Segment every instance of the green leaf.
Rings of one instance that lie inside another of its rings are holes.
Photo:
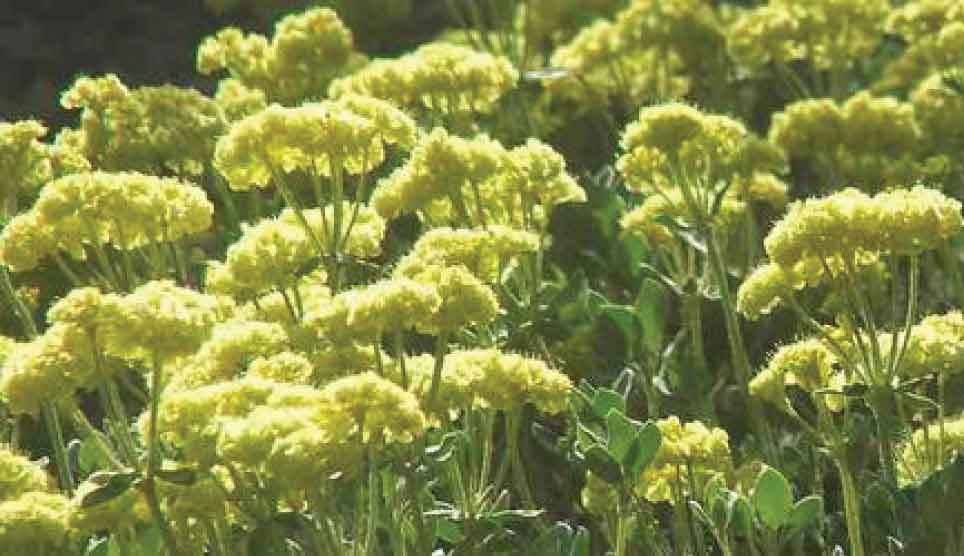
[[[460,543],[465,539],[465,535],[463,531],[463,523],[447,519],[440,519],[436,521],[435,537],[451,544],[456,544]]]
[[[635,449],[630,455],[631,459],[627,461],[627,471],[634,477],[638,477],[646,467],[650,465],[657,453],[661,444],[661,434],[655,423],[649,421],[638,431],[634,445]]]
[[[611,484],[619,483],[623,477],[621,468],[619,464],[613,457],[602,445],[597,444],[590,447],[585,453],[586,462],[590,470],[605,481]]]
[[[763,469],[757,480],[752,493],[752,502],[757,515],[762,523],[771,530],[776,530],[788,523],[793,509],[792,491],[790,485],[784,476],[774,468],[768,466]]]
[[[600,317],[610,323],[617,330],[623,341],[626,348],[626,357],[631,358],[636,352],[636,348],[642,335],[642,331],[636,311],[633,306],[627,305],[607,304],[599,308],[601,312]]]
[[[595,393],[592,402],[592,408],[594,413],[601,419],[606,419],[611,409],[617,409],[620,413],[625,413],[625,399],[618,392],[605,388],[599,388]]]
[[[187,468],[176,468],[172,469],[158,469],[156,472],[156,476],[160,479],[167,482],[184,486],[190,486],[197,482],[197,474],[195,470]]]
[[[97,442],[91,436],[81,441],[77,454],[77,466],[82,475],[86,475],[98,469],[102,469],[107,467],[108,462],[100,448],[97,446]]]
[[[107,502],[121,495],[129,489],[140,476],[140,473],[136,471],[125,471],[123,472],[99,472],[92,475],[89,480],[100,486],[85,495],[81,501],[81,507],[86,508]]]
[[[641,424],[627,417],[621,412],[615,409],[611,409],[607,417],[607,425],[608,437],[607,448],[612,456],[625,467],[626,465],[626,458],[634,443]]]
[[[790,516],[788,524],[794,532],[805,529],[817,521],[820,517],[823,511],[823,501],[821,497],[813,495],[801,499],[794,505]]]
[[[655,279],[647,278],[642,281],[635,303],[637,312],[643,331],[643,342],[649,352],[658,353],[664,344],[666,295],[663,287]]]

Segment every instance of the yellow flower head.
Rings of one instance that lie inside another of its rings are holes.
[[[945,419],[943,423],[938,422],[927,425],[917,430],[904,442],[897,457],[898,484],[903,487],[919,483],[952,461],[955,456],[964,450],[964,418],[959,416]]]
[[[352,34],[332,9],[316,8],[282,18],[276,25],[272,39],[254,33],[246,35],[236,28],[228,28],[202,41],[197,53],[197,69],[205,75],[224,70],[246,87],[262,91],[270,101],[290,104],[323,97],[329,82],[358,63],[361,56],[354,51]]]
[[[235,378],[242,375],[248,362],[253,359],[261,357],[269,357],[287,350],[291,342],[285,330],[280,324],[274,323],[244,320],[230,320],[216,324],[212,329],[210,335],[198,349],[175,370],[168,389],[179,390],[197,387]]]
[[[11,450],[9,446],[0,445],[0,502],[15,499],[28,492],[35,491],[45,491],[49,489],[49,482],[47,474],[42,467],[31,461],[26,457]]]
[[[506,162],[506,151],[498,142],[484,137],[466,139],[449,134],[444,128],[435,128],[431,133],[422,137],[413,149],[410,159],[390,175],[379,182],[372,196],[371,204],[380,215],[387,219],[394,218],[400,214],[423,210],[433,201],[441,199],[453,199],[463,216],[468,216],[468,206],[475,197],[472,188],[494,177]],[[475,205],[471,217],[484,208]]]
[[[0,371],[0,394],[12,413],[37,415],[43,402],[59,403],[71,398],[75,390],[82,387],[91,387],[104,378],[96,375],[93,346],[87,333],[78,326],[70,324],[54,324],[40,336],[29,342],[15,346],[7,356]]]
[[[69,536],[68,519],[68,500],[62,495],[43,492],[29,492],[15,499],[0,502],[0,545],[11,554],[41,554],[45,555],[64,554],[68,547]]]
[[[247,190],[254,186],[265,188],[270,182],[296,170],[308,173],[316,178],[343,172],[354,174],[368,173],[381,164],[385,157],[385,145],[410,145],[414,134],[414,124],[403,113],[375,100],[353,97],[343,102],[327,101],[306,104],[295,108],[286,108],[276,104],[236,122],[218,142],[214,155],[214,167],[225,176],[230,187],[235,190]]]
[[[227,307],[222,299],[177,286],[170,280],[159,280],[146,283],[127,295],[110,294],[104,297],[100,315],[104,341],[107,352],[120,357],[144,360],[150,363],[155,357],[163,361],[193,354],[208,337],[214,324],[224,318]]]
[[[427,109],[451,115],[464,112],[483,113],[491,111],[500,97],[516,86],[518,72],[507,59],[453,44],[439,42],[423,45],[412,53],[395,60],[376,60],[351,75],[332,83],[330,94],[337,99],[348,94],[359,94],[384,99],[404,108],[414,108],[419,105]]]
[[[174,172],[179,175],[201,175],[210,160],[216,139],[224,130],[224,117],[218,103],[195,90],[171,85],[141,87],[132,90],[123,85],[115,75],[110,74],[99,78],[81,77],[62,95],[61,104],[68,109],[81,109],[80,127],[66,130],[58,137],[62,143],[70,145],[81,153],[98,169],[114,171],[142,171],[148,173]]]
[[[673,503],[681,501],[684,494],[689,492],[691,483],[699,488],[713,477],[730,474],[733,468],[727,432],[719,428],[710,428],[698,421],[689,422],[684,425],[675,415],[655,422],[661,433],[662,440],[654,460],[643,473],[640,483],[642,494],[651,501],[669,501]]]
[[[492,284],[498,282],[501,272],[518,257],[526,253],[533,253],[539,249],[539,237],[534,233],[494,224],[484,229],[478,228],[472,229],[439,227],[431,229],[418,238],[411,251],[400,260],[394,272],[396,276],[413,277],[433,266],[463,266],[478,277],[484,282]]]

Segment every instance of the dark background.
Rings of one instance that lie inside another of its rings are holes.
[[[170,83],[196,87],[207,93],[213,92],[217,78],[199,75],[195,69],[195,51],[202,39],[226,26],[235,26],[271,36],[274,21],[281,14],[242,6],[219,15],[204,5],[203,0],[0,0],[0,121],[12,121],[25,118],[38,118],[54,129],[72,124],[77,116],[60,108],[59,95],[77,76],[116,73],[129,86]],[[445,26],[447,14],[444,0],[411,0],[407,17],[389,34],[361,33],[358,28],[366,24],[363,15],[347,23],[354,29],[359,48],[373,55],[394,54],[428,38]],[[338,3],[292,0],[273,1],[284,12],[315,4]],[[397,2],[401,0],[342,0],[348,3]]]

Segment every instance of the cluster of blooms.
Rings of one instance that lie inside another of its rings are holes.
[[[940,74],[934,74],[923,80],[911,93],[909,98],[921,131],[922,151],[939,155],[945,155],[949,164],[958,164],[955,170],[960,171],[957,154],[964,148],[964,132],[961,124],[964,120],[964,96],[955,93],[946,86],[944,76]]]
[[[0,234],[0,261],[15,271],[29,270],[37,266],[43,258],[65,252],[76,258],[84,259],[84,245],[99,246],[108,244],[118,249],[129,250],[151,243],[169,242],[209,229],[212,220],[213,206],[201,189],[189,183],[172,178],[160,178],[134,172],[107,173],[98,171],[66,175],[49,183],[42,189],[34,206],[29,211],[16,215]]]
[[[38,465],[4,445],[0,445],[0,545],[13,553],[29,553],[47,556],[62,554],[67,545],[72,528],[69,501],[63,495],[51,492],[46,472]]]
[[[825,99],[804,100],[788,105],[783,112],[774,115],[769,135],[770,141],[784,149],[791,160],[808,163],[821,177],[826,187],[849,185],[870,189],[914,182],[941,168],[931,168],[932,164],[941,161],[926,159],[922,150],[922,132],[912,105],[889,97],[875,97],[863,90],[841,104]]]
[[[653,461],[644,471],[639,486],[641,495],[652,502],[665,501],[675,504],[681,501],[693,484],[698,490],[712,478],[731,474],[733,470],[728,434],[721,428],[709,428],[700,421],[693,421],[683,424],[676,415],[656,421],[661,434],[662,441]]]
[[[483,136],[467,139],[451,135],[443,128],[437,128],[419,140],[407,162],[378,183],[371,200],[372,206],[385,218],[393,218],[405,213],[418,212],[428,224],[436,226],[457,222],[485,225],[501,223],[529,229],[540,229],[555,206],[564,202],[585,202],[585,192],[567,172],[562,157],[547,145],[534,140],[511,150],[506,150],[499,142]]]
[[[828,269],[834,274],[847,273],[875,263],[881,254],[914,255],[937,247],[959,232],[962,226],[961,203],[931,189],[918,185],[911,189],[899,189],[880,193],[872,197],[853,188],[848,188],[825,197],[792,203],[783,219],[776,223],[763,243],[772,262],[762,265],[747,277],[738,291],[738,311],[755,320],[792,296],[793,290],[815,285],[831,276],[825,276]]]
[[[617,168],[633,190],[643,193],[656,193],[677,187],[677,182],[685,177],[699,182],[702,187],[714,188],[718,182],[751,177],[756,173],[781,171],[785,165],[782,155],[777,148],[752,134],[740,122],[724,116],[703,113],[685,104],[670,103],[642,109],[637,120],[627,126],[621,139],[621,145],[625,153],[617,160]],[[753,188],[746,188],[747,193],[753,193]]]
[[[463,266],[486,283],[495,283],[514,258],[526,253],[533,253],[539,249],[539,239],[536,234],[499,225],[493,225],[485,228],[468,229],[464,228],[455,229],[446,227],[433,228],[420,236],[411,249],[396,265],[394,272],[399,276],[413,277],[434,266]]]
[[[794,385],[813,395],[815,391],[823,389],[839,390],[848,382],[848,378],[839,367],[839,360],[821,339],[809,338],[782,346],[771,355],[765,368],[752,379],[749,386],[750,394],[773,405],[781,410],[792,412],[785,389],[786,385]],[[843,399],[840,395],[824,394],[818,398],[827,407],[832,410],[842,409]]]
[[[906,42],[907,46],[898,58],[891,62],[884,70],[882,78],[873,87],[879,90],[907,90],[932,73],[960,65],[964,60],[962,45],[964,45],[964,8],[958,0],[912,0],[892,10],[886,24],[887,32],[897,35]]]
[[[673,237],[672,232],[660,219],[673,218],[690,225],[703,221],[712,221],[723,230],[731,229],[744,220],[748,202],[760,202],[780,207],[786,202],[787,187],[773,172],[782,170],[784,163],[779,150],[750,133],[741,123],[727,117],[703,113],[685,104],[671,103],[642,109],[638,119],[627,127],[621,140],[625,152],[617,161],[617,167],[631,189],[647,196],[642,204],[623,216],[621,223],[626,232],[643,237],[653,246],[667,245]],[[710,214],[716,190],[721,182],[732,184],[721,201],[715,214]]]
[[[796,202],[790,205],[786,215],[775,225],[765,240],[766,251],[772,261],[787,269],[793,269],[794,265],[809,259],[835,259],[850,260],[860,253],[891,253],[899,255],[914,255],[938,246],[959,232],[962,226],[961,203],[935,190],[920,186],[909,189],[900,189],[879,193],[872,197],[851,187],[825,197]]]
[[[819,0],[802,3],[791,0],[770,0],[767,4],[743,11],[735,18],[726,31],[727,49],[736,62],[754,70],[772,63],[784,65],[806,59],[818,69],[844,68],[872,54],[883,39],[886,19],[892,8],[888,0]]]
[[[454,44],[440,42],[423,45],[411,53],[395,59],[374,60],[349,76],[334,81],[330,88],[330,95],[335,98],[353,94],[373,97],[390,101],[400,107],[411,109],[421,108],[444,115],[485,113],[490,112],[501,97],[514,88],[518,79],[518,72],[507,59]]]
[[[206,469],[228,460],[284,487],[293,489],[304,488],[337,471],[351,474],[360,461],[364,444],[387,442],[409,443],[423,433],[426,421],[416,398],[390,381],[368,372],[333,380],[320,388],[274,381],[248,375],[237,379],[174,392],[166,395],[162,401],[159,426],[164,438],[182,451],[186,459]]]
[[[389,103],[374,98],[352,96],[333,101],[325,101],[289,108],[274,104],[235,123],[226,134],[218,140],[214,155],[214,167],[224,175],[232,189],[241,191],[248,190],[253,186],[264,188],[284,174],[299,170],[317,178],[343,172],[354,175],[368,173],[384,161],[387,145],[409,146],[414,143],[416,130],[414,121]]]
[[[623,6],[621,0],[533,0],[525,4],[519,6],[516,15],[517,20],[521,20],[527,44],[534,48],[544,45],[553,45],[570,39],[588,22],[597,17],[610,17]]]
[[[57,142],[82,153],[96,169],[115,171],[140,171],[150,173],[172,172],[179,175],[201,175],[209,163],[216,139],[223,131],[225,126],[223,113],[218,103],[195,90],[168,85],[140,87],[132,90],[125,86],[116,75],[109,74],[98,78],[82,77],[62,94],[61,103],[65,109],[81,109],[80,124],[77,129],[65,129],[57,136]]]
[[[510,411],[521,408],[528,403],[545,413],[556,414],[565,410],[572,382],[565,374],[550,367],[543,361],[493,349],[473,349],[453,352],[444,357],[436,398],[430,401],[429,396],[436,361],[432,356],[426,355],[411,357],[406,361],[410,379],[409,390],[422,400],[429,412],[439,418],[455,418],[464,410],[470,408]]]
[[[50,145],[40,142],[48,130],[39,122],[34,120],[25,120],[16,122],[0,122],[0,175],[4,176],[0,189],[0,214],[4,214],[7,204],[14,205],[18,194],[34,192],[47,182],[61,175],[88,170],[90,166],[87,160],[79,153],[67,147]]]
[[[652,0],[634,0],[611,20],[601,19],[583,29],[568,43],[558,48],[552,55],[552,64],[569,70],[568,77],[550,82],[550,90],[591,106],[607,102],[609,97],[620,97],[634,107],[654,98],[677,98],[687,93],[695,76],[715,72],[713,65],[719,65],[723,42],[721,18],[712,3],[704,0],[675,0],[671,2],[659,2]]]
[[[165,362],[194,353],[208,336],[214,324],[229,316],[234,309],[233,304],[226,300],[178,286],[168,280],[155,280],[138,287],[128,295],[108,294],[103,297],[98,316],[101,323],[99,337],[103,342],[105,352],[121,358],[138,360],[146,363]]]
[[[29,342],[9,345],[7,355],[0,358],[0,395],[8,405],[9,410],[15,413],[38,414],[42,402],[68,403],[76,390],[94,388],[122,368],[117,360],[98,356],[102,347],[98,337],[105,328],[104,302],[109,298],[93,287],[76,288],[52,305],[47,314],[47,320],[51,325],[43,334]]]
[[[246,88],[262,91],[269,101],[290,104],[306,100],[323,98],[331,80],[361,64],[364,58],[354,50],[351,32],[330,8],[318,8],[282,18],[277,24],[271,41],[259,34],[245,34],[238,28],[227,28],[203,41],[197,52],[197,69],[205,75],[224,70]]]
[[[272,289],[286,289],[293,286],[317,264],[318,256],[305,228],[301,224],[292,209],[284,209],[278,217],[265,219],[252,226],[243,226],[242,237],[228,248],[225,263],[210,262],[207,278],[208,291],[245,299]],[[375,258],[381,253],[381,243],[385,233],[385,222],[373,209],[359,205],[353,221],[346,219],[341,223],[342,229],[338,236],[343,244],[341,253],[360,258]],[[320,239],[323,246],[330,246],[334,222],[333,207],[329,205],[322,209],[309,209],[302,212],[314,236]],[[344,214],[351,214],[352,206],[347,202],[343,202]]]
[[[905,442],[897,458],[897,469],[899,486],[905,487],[922,481],[933,473],[938,471],[964,450],[964,418],[959,417],[947,418],[943,422],[933,423],[916,430]]]

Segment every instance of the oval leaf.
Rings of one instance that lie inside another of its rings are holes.
[[[765,467],[759,476],[753,490],[752,499],[753,506],[761,522],[769,529],[776,530],[788,523],[793,507],[793,503],[791,487],[785,477],[778,471],[771,467]]]

